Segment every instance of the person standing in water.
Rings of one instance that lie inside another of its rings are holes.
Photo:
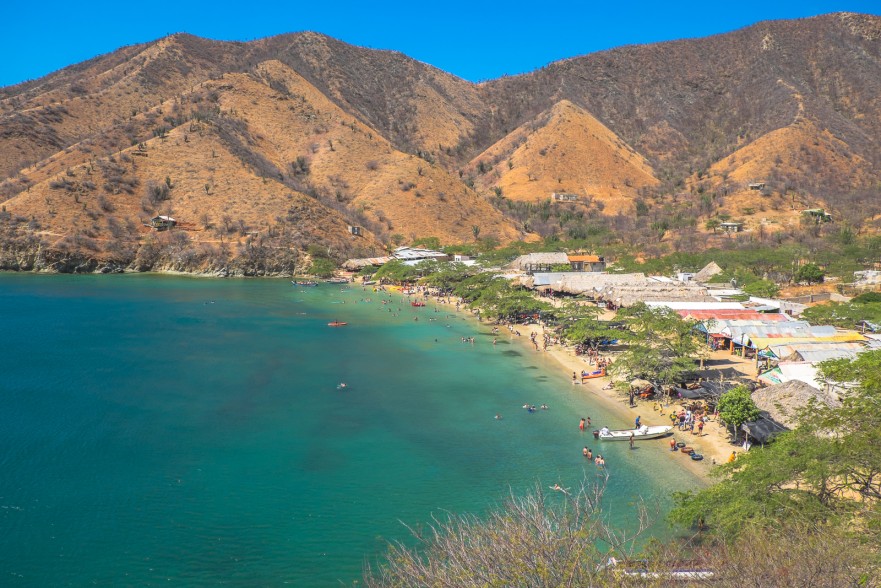
[[[581,418],[579,426],[580,431],[584,433],[586,421],[585,418]]]

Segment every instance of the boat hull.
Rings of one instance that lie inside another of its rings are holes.
[[[672,426],[650,426],[647,432],[643,433],[635,429],[631,430],[619,430],[611,431],[607,434],[600,432],[597,439],[607,441],[629,441],[632,435],[634,440],[643,440],[659,438],[669,435],[672,430]]]

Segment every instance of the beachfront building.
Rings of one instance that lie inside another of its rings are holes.
[[[549,272],[556,267],[569,264],[569,256],[564,252],[538,252],[518,256],[509,266],[511,269],[518,269],[527,273],[544,272]]]
[[[706,294],[706,287],[694,284],[684,284],[668,278],[647,276],[641,273],[623,274],[611,274],[599,272],[536,272],[529,276],[524,276],[520,281],[521,286],[560,295],[578,296],[607,307],[616,308],[624,306],[631,306],[640,302],[665,301],[718,302]]]
[[[592,255],[580,255],[568,255],[568,261],[572,270],[578,272],[603,272],[606,268],[605,260],[602,256]]]
[[[346,260],[342,265],[343,268],[352,271],[359,271],[366,267],[379,267],[392,260],[394,258],[390,256],[380,256],[382,257],[359,258]]]
[[[358,271],[366,267],[372,266],[379,267],[394,259],[398,259],[411,264],[415,264],[419,262],[427,260],[446,261],[450,261],[450,255],[441,252],[425,249],[404,246],[394,250],[390,256],[353,259],[346,260],[343,264],[343,268],[353,271]]]

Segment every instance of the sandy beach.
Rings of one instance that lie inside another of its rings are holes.
[[[631,428],[636,416],[641,416],[641,422],[648,425],[670,425],[669,415],[672,410],[678,412],[683,405],[676,403],[666,406],[652,400],[635,400],[635,406],[631,408],[627,397],[613,388],[606,388],[612,378],[604,377],[585,380],[582,384],[579,378],[573,388],[579,393],[587,395],[621,417]],[[677,452],[669,451],[669,438],[645,443],[662,446],[665,453],[670,453],[676,463],[706,479],[714,463],[724,463],[733,452],[741,449],[731,444],[723,427],[716,420],[706,423],[702,436],[683,431],[674,430],[674,439],[684,442],[698,453],[704,455],[704,461],[695,461]],[[548,369],[557,368],[567,375],[595,369],[585,357],[575,355],[574,349],[559,345],[552,345],[545,351],[536,351],[530,341],[530,334],[535,333],[540,340],[545,330],[539,325],[517,325],[520,336],[513,335],[510,340],[520,343],[528,353],[545,355],[552,362]],[[603,423],[592,423],[593,428],[602,427]]]
[[[705,458],[696,462],[678,451],[674,452],[669,449],[670,437],[642,443],[653,454],[666,454],[677,467],[682,467],[703,479],[707,479],[714,464],[725,463],[733,451],[740,453],[741,448],[730,443],[728,433],[716,420],[706,423],[702,435],[685,431],[674,430],[674,439],[685,443]],[[612,380],[608,377],[582,380],[578,378],[572,389],[577,393],[587,395],[594,401],[600,403],[614,414],[619,415],[625,425],[613,426],[609,428],[631,428],[636,416],[640,416],[642,423],[649,425],[670,425],[669,413],[685,407],[678,401],[668,405],[652,400],[637,400],[634,407],[629,406],[628,398],[619,391],[607,386]],[[534,333],[541,340],[545,332],[543,326],[536,324],[521,324],[514,327],[521,335],[512,334],[505,325],[501,325],[497,337],[519,346],[528,354],[541,355],[545,369],[558,370],[567,376],[573,372],[580,374],[582,370],[590,371],[596,368],[588,363],[588,358],[576,355],[573,348],[558,344],[548,346],[546,350],[536,350],[529,337]],[[456,302],[452,300],[448,305],[445,299],[430,296],[425,299],[431,304],[439,304],[456,308]],[[476,318],[475,313],[460,303],[458,313]],[[601,428],[605,424],[593,422],[590,430]],[[573,417],[573,425],[577,426],[580,415]],[[485,327],[495,324],[480,322]]]

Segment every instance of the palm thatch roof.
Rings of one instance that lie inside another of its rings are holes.
[[[708,281],[712,277],[722,272],[723,271],[721,267],[713,261],[711,261],[694,276],[694,281],[703,283]]]
[[[759,409],[768,412],[772,419],[792,429],[796,424],[796,413],[808,406],[811,399],[818,403],[834,408],[840,406],[840,402],[830,397],[823,392],[812,386],[799,380],[790,380],[790,381],[760,389],[753,393],[752,397]]]

